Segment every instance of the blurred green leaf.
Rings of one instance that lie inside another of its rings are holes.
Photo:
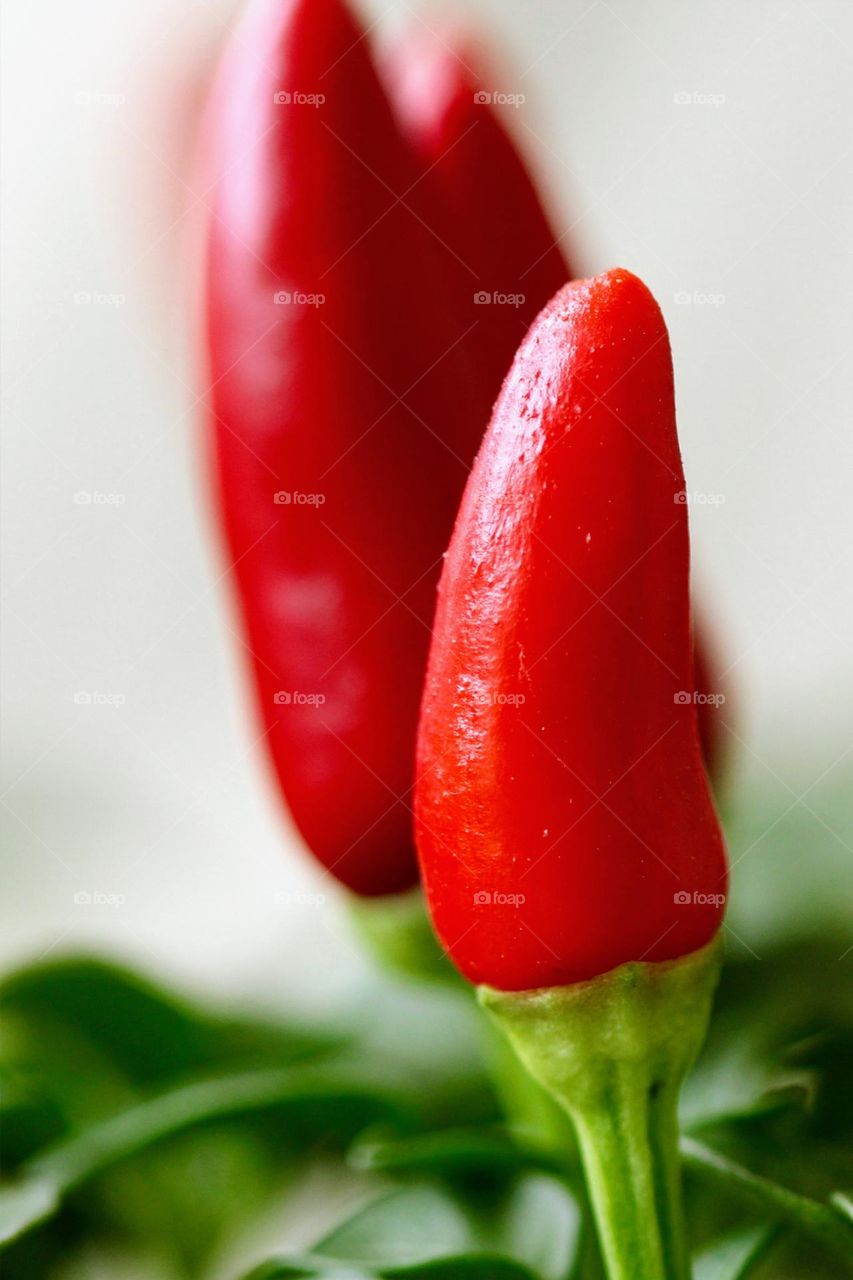
[[[36,1176],[29,1177],[19,1184],[3,1188],[0,1192],[0,1245],[11,1242],[35,1225],[49,1217],[59,1208],[60,1190],[55,1181],[49,1177]]]
[[[470,987],[384,981],[369,989],[361,1003],[353,1011],[353,1035],[358,1053],[364,1058],[393,1068],[420,1097],[424,1122],[437,1128],[497,1121],[501,1114],[494,1086],[485,1067],[483,1045],[486,1028]]]
[[[362,1073],[313,1069],[290,1068],[255,1072],[194,1082],[135,1105],[44,1153],[24,1166],[22,1181],[0,1192],[0,1220],[6,1229],[0,1234],[2,1244],[41,1221],[71,1192],[120,1161],[143,1152],[156,1143],[190,1129],[261,1112],[311,1134],[313,1142],[328,1132],[351,1137],[361,1128],[380,1119],[406,1122],[411,1118],[404,1101],[374,1083]],[[43,1187],[51,1187],[54,1200],[48,1201]],[[30,1205],[29,1216],[21,1210]]]
[[[466,1129],[439,1131],[405,1138],[394,1138],[384,1134],[368,1131],[361,1135],[350,1152],[350,1161],[354,1168],[368,1171],[401,1174],[414,1172],[420,1175],[434,1174],[445,1176],[473,1173],[483,1176],[488,1172],[505,1176],[525,1168],[555,1169],[555,1162],[537,1149],[522,1146],[504,1129],[491,1126],[478,1129]]]
[[[0,986],[0,1008],[22,1019],[71,1028],[76,1036],[88,1039],[131,1083],[150,1084],[198,1071],[213,1062],[249,1062],[273,1055],[282,1063],[332,1047],[337,1042],[329,1035],[293,1025],[235,1018],[221,1011],[213,1013],[177,996],[126,968],[94,958],[68,958],[27,967],[6,978]]]
[[[799,1232],[832,1253],[836,1259],[853,1261],[853,1228],[842,1192],[824,1202],[811,1199],[772,1179],[757,1174],[687,1136],[682,1139],[682,1151],[687,1168],[701,1181],[705,1194],[716,1192],[737,1207],[759,1216],[764,1229],[781,1224]],[[390,1139],[363,1137],[354,1149],[355,1164],[375,1172],[412,1174],[464,1172],[486,1176],[495,1171],[494,1157],[503,1171],[541,1168],[544,1156],[538,1146],[526,1146],[507,1132],[496,1131],[490,1134],[449,1132]]]
[[[715,1186],[759,1212],[769,1223],[780,1224],[796,1229],[831,1253],[836,1258],[853,1267],[853,1226],[831,1201],[823,1203],[801,1194],[769,1178],[759,1175],[687,1136],[681,1139],[681,1149],[686,1166],[698,1172],[711,1187]]]
[[[746,1280],[767,1255],[778,1234],[776,1229],[762,1225],[750,1227],[724,1237],[701,1251],[693,1258],[693,1280]]]
[[[520,1178],[509,1190],[481,1197],[450,1192],[431,1183],[404,1188],[375,1201],[329,1235],[315,1249],[324,1256],[385,1267],[418,1264],[451,1253],[504,1254],[531,1267],[535,1273],[552,1280],[560,1280],[565,1275],[577,1245],[579,1218],[576,1206],[561,1183],[545,1175],[533,1174]]]
[[[782,751],[767,764],[744,750],[739,785],[730,799],[724,824],[732,872],[727,918],[733,951],[762,956],[771,950],[808,937],[847,937],[835,953],[837,960],[850,945],[853,905],[853,810],[849,801],[853,790],[853,760],[848,747],[827,770],[813,760],[796,757],[784,758]],[[791,744],[798,742],[799,735],[795,726],[790,735]],[[847,958],[848,987],[853,952]]]
[[[245,1280],[304,1280],[311,1277],[324,1277],[328,1280],[537,1280],[536,1275],[525,1266],[497,1256],[461,1256],[448,1259],[439,1259],[409,1266],[365,1269],[318,1258],[305,1257],[301,1260],[272,1260],[253,1270]]]
[[[853,1133],[853,1092],[849,1087],[853,1065],[853,987],[840,960],[840,943],[825,939],[791,943],[762,957],[730,958],[724,966],[706,1046],[684,1089],[681,1108],[683,1122],[690,1127],[798,1107],[812,1112],[816,1126],[821,1115],[831,1117],[830,1130],[840,1138],[842,1132]]]
[[[543,1280],[564,1280],[578,1252],[581,1215],[562,1182],[539,1173],[523,1176],[501,1190],[459,1192],[424,1181],[379,1197],[325,1237],[308,1257],[275,1260],[252,1272],[252,1280],[291,1275],[322,1275],[370,1277],[507,1277]]]

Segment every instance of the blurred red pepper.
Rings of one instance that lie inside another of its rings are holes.
[[[689,607],[687,509],[673,497],[685,488],[675,425],[671,356],[663,318],[646,287],[627,271],[618,270],[565,287],[542,312],[518,353],[466,490],[442,578],[420,727],[416,816],[422,873],[434,924],[454,962],[468,978],[509,992],[575,983],[631,961],[665,961],[700,949],[720,927],[726,883],[725,854],[700,754],[693,689]]]
[[[227,50],[208,120],[207,167],[213,181],[206,294],[211,390],[221,505],[243,611],[267,744],[283,793],[310,848],[344,883],[364,894],[396,892],[416,879],[409,808],[415,719],[439,564],[467,472],[515,346],[533,315],[569,273],[532,184],[510,138],[456,55],[412,41],[400,47],[390,78],[405,146],[374,73],[361,32],[338,0],[280,5],[259,0]],[[517,307],[494,297],[524,297]],[[486,284],[490,305],[475,300]]]
[[[440,298],[442,246],[408,200],[418,175],[369,58],[363,34],[339,0],[257,0],[226,50],[210,109],[204,150],[212,188],[205,298],[212,415],[221,509],[242,609],[269,754],[293,816],[313,853],[345,884],[367,896],[400,891],[417,880],[410,805],[417,714],[440,564],[474,445],[459,446],[477,430],[478,406],[469,396],[470,376],[459,364],[464,329]]]
[[[558,237],[550,223],[526,164],[499,116],[505,109],[492,105],[493,92],[477,70],[483,52],[456,38],[440,39],[419,24],[391,49],[383,62],[389,91],[404,133],[421,166],[423,178],[412,194],[423,202],[421,212],[430,218],[449,252],[444,260],[455,311],[475,326],[465,341],[474,365],[486,417],[480,435],[521,340],[538,312],[572,274],[563,251],[564,237]]]

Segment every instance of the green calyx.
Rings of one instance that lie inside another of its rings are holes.
[[[679,1090],[704,1041],[722,959],[721,933],[704,948],[673,961],[660,963],[630,962],[591,980],[568,986],[507,993],[482,985],[478,999],[508,1037],[522,1063],[570,1116],[575,1126],[610,1280],[683,1280],[691,1274],[683,1226],[677,1111]]]

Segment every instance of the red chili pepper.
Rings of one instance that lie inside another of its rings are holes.
[[[314,854],[344,883],[367,896],[403,890],[417,877],[410,807],[416,721],[440,562],[470,458],[458,446],[479,420],[457,344],[463,333],[438,297],[443,249],[407,198],[418,176],[367,53],[363,33],[338,0],[259,0],[226,50],[212,106],[206,149],[213,180],[205,297],[212,407],[221,505],[270,758],[296,822]]]
[[[456,311],[475,326],[467,340],[488,415],[519,344],[537,313],[572,274],[563,251],[564,239],[552,228],[526,164],[498,114],[512,108],[491,105],[492,91],[477,73],[478,54],[461,42],[440,40],[419,25],[391,49],[385,61],[386,79],[402,130],[421,165],[423,177],[411,195],[424,201],[421,212],[431,220],[449,252],[444,259]],[[480,426],[477,445],[486,426]]]
[[[685,488],[675,426],[671,357],[663,318],[647,288],[627,271],[618,270],[562,289],[534,323],[511,369],[466,491],[442,577],[420,728],[416,816],[422,873],[434,923],[453,960],[469,979],[509,991],[575,983],[633,960],[665,961],[701,948],[719,928],[726,885],[725,854],[700,754],[694,701],[682,693],[693,688],[689,614],[687,510],[673,497]]]

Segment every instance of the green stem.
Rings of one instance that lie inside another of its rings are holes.
[[[669,1272],[665,1271],[663,1240],[657,1219],[654,1164],[648,1140],[648,1113],[642,1093],[625,1080],[616,1082],[610,1095],[611,1108],[576,1116],[575,1120],[591,1201],[595,1209],[601,1246],[612,1279],[659,1280]]]
[[[508,1037],[522,1062],[572,1119],[577,1133],[609,1280],[688,1280],[690,1269],[683,1220],[677,1112],[679,1089],[703,1042],[721,962],[720,936],[700,951],[671,962],[627,964],[588,982],[536,991],[508,993],[481,987],[480,1000]]]
[[[658,1208],[664,1258],[671,1260],[672,1276],[689,1277],[691,1273],[690,1258],[684,1226],[678,1111],[678,1102],[683,1075],[669,1080],[651,1094],[649,1101],[650,1113],[649,1136],[656,1179],[656,1203]]]

